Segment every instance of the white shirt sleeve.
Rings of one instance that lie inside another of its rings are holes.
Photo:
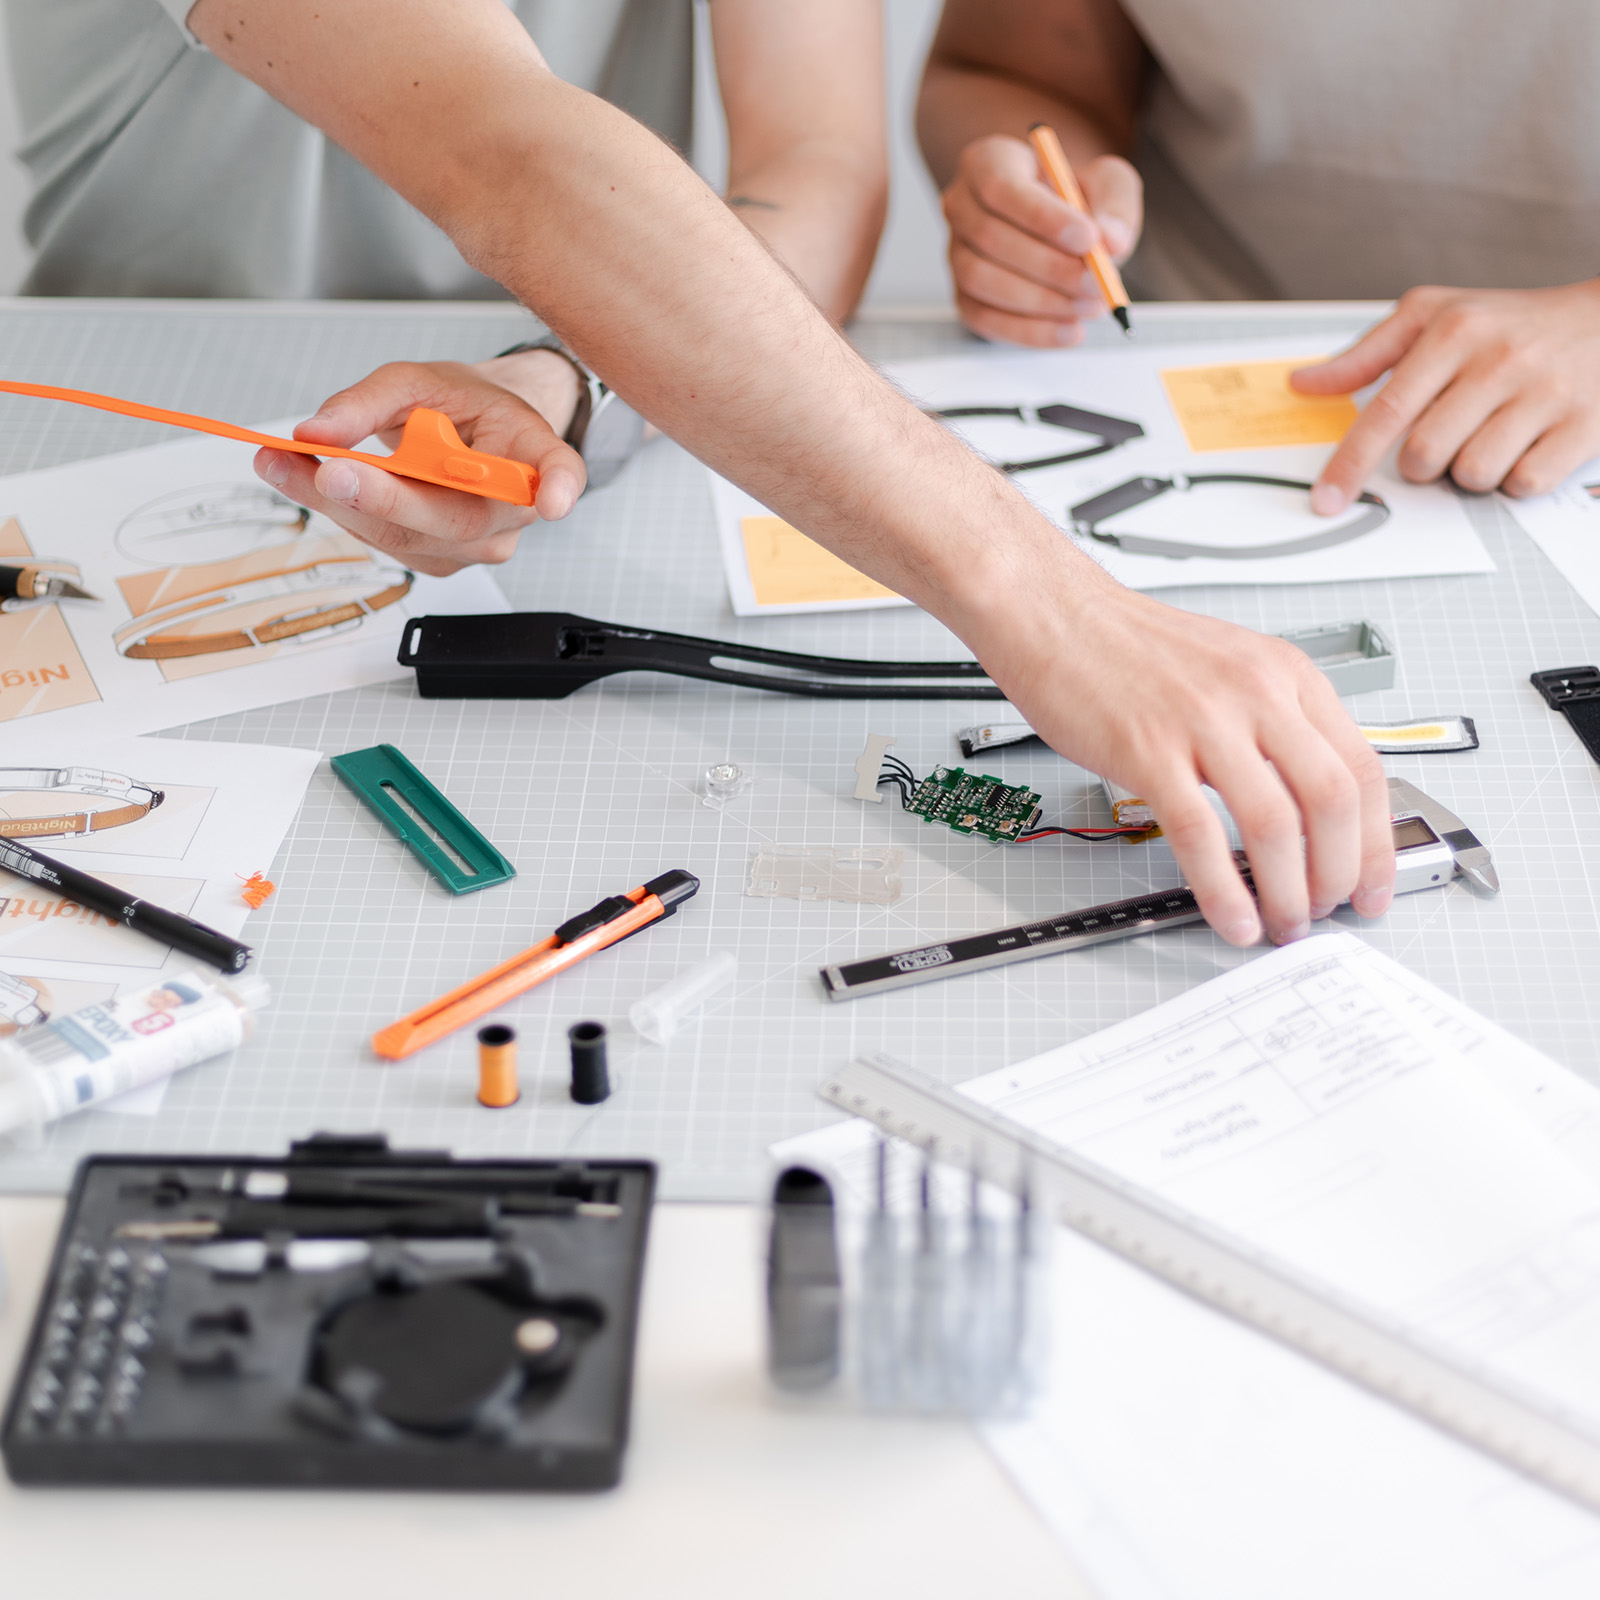
[[[186,42],[191,49],[205,50],[205,46],[188,28],[186,19],[190,11],[194,9],[197,0],[157,0],[162,8],[172,19],[183,35]]]

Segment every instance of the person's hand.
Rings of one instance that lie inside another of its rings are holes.
[[[1065,571],[1033,574],[1026,587],[1039,601],[1026,615],[997,619],[991,646],[982,625],[963,634],[1023,716],[1059,752],[1092,772],[1109,777],[1149,802],[1207,921],[1232,945],[1251,945],[1264,931],[1276,943],[1295,940],[1346,898],[1365,917],[1383,913],[1393,896],[1394,862],[1387,785],[1381,764],[1309,657],[1286,642],[1167,606],[1119,586],[1102,572]],[[1218,791],[1238,827],[1259,895],[1254,900],[1235,867],[1225,829],[1201,790],[1204,783]]]
[[[373,434],[393,448],[409,413],[419,405],[445,413],[471,448],[533,465],[540,475],[533,507],[516,506],[400,477],[363,463],[333,457],[325,461],[269,448],[261,449],[253,463],[259,476],[294,501],[324,515],[360,539],[401,559],[411,570],[443,577],[472,564],[505,562],[515,550],[520,529],[536,520],[558,520],[569,513],[586,484],[583,462],[536,409],[506,386],[499,361],[476,366],[447,363],[391,363],[325,401],[317,414],[294,429],[295,439],[349,448]],[[575,384],[571,366],[547,355],[536,367],[552,362]],[[552,380],[562,381],[552,365]]]
[[[1117,156],[1103,156],[1073,168],[1093,217],[1061,200],[1042,177],[1031,145],[1014,138],[994,134],[970,143],[962,153],[955,178],[942,194],[943,209],[950,228],[949,256],[959,313],[968,327],[985,338],[1048,349],[1078,344],[1083,336],[1082,324],[1108,311],[1083,257],[1100,241],[1119,263],[1132,252],[1142,226],[1142,185],[1135,168]]]
[[[1374,467],[1399,440],[1398,469],[1410,482],[1432,482],[1447,472],[1465,489],[1484,493],[1497,487],[1516,497],[1552,490],[1575,468],[1600,452],[1600,279],[1557,288],[1525,291],[1416,288],[1401,297],[1394,313],[1338,357],[1292,374],[1291,384],[1301,394],[1322,396],[1354,392],[1391,373],[1324,468],[1312,493],[1313,510],[1336,515],[1361,491]]]

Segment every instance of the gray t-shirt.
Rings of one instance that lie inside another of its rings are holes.
[[[1388,298],[1424,282],[1483,287],[1532,287],[1590,278],[1600,270],[1600,6],[1574,0],[1246,0],[1121,0],[1155,58],[1142,116],[1143,139],[1136,159],[1146,179],[1148,227],[1126,275],[1130,292],[1148,298]]]
[[[37,257],[22,292],[47,295],[409,299],[504,298],[506,291],[468,266],[445,235],[326,137],[199,46],[182,24],[194,0],[4,0],[22,136],[19,154],[35,180],[24,229]],[[693,97],[692,0],[506,0],[555,73],[632,113],[681,149],[689,147]]]

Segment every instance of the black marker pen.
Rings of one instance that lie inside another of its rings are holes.
[[[0,866],[28,880],[55,889],[72,900],[175,949],[233,973],[241,972],[252,957],[252,948],[183,915],[139,899],[113,885],[68,866],[13,839],[0,837]]]

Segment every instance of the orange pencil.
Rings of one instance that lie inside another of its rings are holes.
[[[374,1052],[388,1060],[400,1060],[484,1015],[577,962],[670,915],[699,889],[699,880],[685,870],[673,869],[624,895],[615,896],[568,920],[547,938],[373,1035]]]
[[[1051,186],[1063,200],[1088,215],[1089,209],[1055,131],[1046,124],[1038,123],[1029,128],[1029,138],[1043,171]],[[1129,299],[1116,266],[1102,245],[1097,243],[1086,259],[1109,308],[1125,334],[1131,334]]]

